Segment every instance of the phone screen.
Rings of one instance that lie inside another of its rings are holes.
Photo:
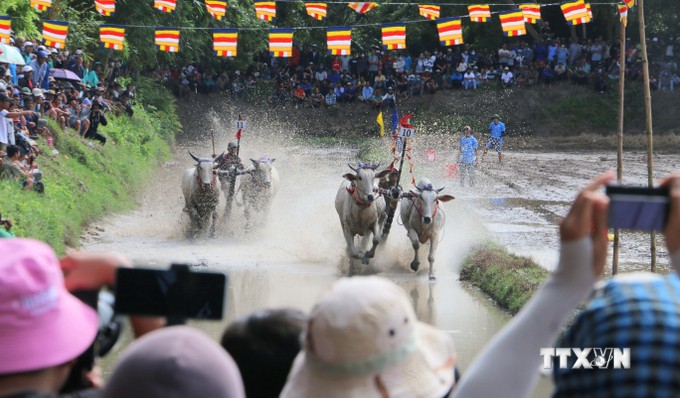
[[[177,316],[194,319],[209,319],[218,320],[223,318],[227,275],[221,273],[198,272],[188,271],[182,272],[175,269],[168,270],[120,268],[117,275],[115,309],[117,313],[127,314],[163,316]]]
[[[665,226],[669,210],[669,190],[666,188],[653,188],[619,187],[612,186],[606,188],[607,194],[610,198],[609,211],[609,219],[608,224],[609,228],[627,229],[645,231],[662,231]]]

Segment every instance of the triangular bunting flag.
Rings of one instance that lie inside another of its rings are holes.
[[[445,18],[437,20],[437,28],[439,36],[440,44],[443,46],[449,46],[463,44],[463,40],[462,25],[461,19],[457,17],[451,18]]]
[[[47,47],[61,48],[65,47],[66,40],[68,32],[68,22],[59,21],[55,21],[45,20],[43,23],[43,29],[42,33],[44,45]]]
[[[274,21],[276,17],[276,2],[272,1],[263,1],[259,2],[254,2],[256,13],[257,18],[267,21]]]
[[[205,0],[206,8],[209,14],[213,16],[215,19],[220,20],[226,15],[227,5],[227,0]]]
[[[419,9],[419,15],[420,15],[428,19],[433,20],[439,18],[440,14],[440,6],[436,5],[418,5]]]
[[[327,3],[305,3],[306,12],[310,16],[318,20],[322,20],[326,18],[327,14]]]
[[[176,9],[176,0],[154,0],[154,8],[164,12],[171,13]]]
[[[36,10],[40,11],[44,11],[49,9],[52,5],[52,0],[30,0],[30,6]]]
[[[214,29],[213,34],[213,38],[214,42],[213,47],[215,55],[225,57],[233,57],[237,56],[238,29]]]
[[[527,23],[534,24],[541,20],[541,10],[539,4],[522,4],[518,6],[523,11],[524,21]]]
[[[124,46],[125,28],[124,26],[116,25],[107,25],[105,24],[100,26],[100,40],[102,47],[110,49],[118,50],[122,50]]]
[[[95,4],[95,7],[98,13],[105,16],[113,16],[115,12],[115,0],[94,0]]]
[[[620,21],[624,24],[622,25],[627,26],[628,8],[628,6],[624,4],[620,4],[622,5],[618,5],[618,10],[620,18]]]
[[[377,3],[369,2],[352,2],[348,4],[348,6],[357,12],[361,14],[363,14],[377,7],[378,5]]]
[[[292,55],[293,29],[270,29],[269,36],[269,50],[272,57],[289,57]]]
[[[636,4],[636,0],[625,0],[625,2],[626,6],[630,9],[631,8]]]
[[[327,45],[330,55],[351,55],[351,27],[347,26],[342,27],[331,27],[327,28]]]
[[[179,47],[180,33],[179,29],[175,28],[164,28],[160,27],[155,29],[155,44],[158,50],[162,51],[175,53],[179,51]]]
[[[527,33],[523,13],[521,9],[517,9],[499,13],[499,17],[501,22],[502,29],[505,36],[512,37],[524,35]]]
[[[382,24],[382,44],[386,50],[406,49],[406,24],[402,23],[391,23],[389,24]]]
[[[490,8],[488,4],[478,5],[480,4],[474,5],[475,4],[468,6],[469,17],[472,22],[485,22],[491,17]]]
[[[0,43],[9,44],[11,36],[11,18],[8,16],[0,16]]]
[[[569,25],[577,25],[590,22],[590,20],[587,7],[583,0],[578,0],[571,2],[563,3],[561,6],[562,11],[566,20]]]
[[[586,8],[589,20],[588,22],[590,22],[591,19],[592,21],[593,16],[592,9],[590,3],[586,3]]]

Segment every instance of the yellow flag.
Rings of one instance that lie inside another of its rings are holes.
[[[380,137],[384,137],[385,129],[384,124],[382,110],[378,115],[376,121],[380,127]]]

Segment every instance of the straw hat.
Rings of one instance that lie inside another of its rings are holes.
[[[322,397],[327,398],[379,398],[387,396],[391,398],[437,398],[447,395],[454,383],[454,369],[457,359],[452,340],[446,333],[418,321],[407,295],[399,286],[383,278],[372,276],[347,278],[338,281],[312,311],[303,350],[296,359],[281,397],[286,398]]]

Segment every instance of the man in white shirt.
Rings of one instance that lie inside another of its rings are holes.
[[[465,90],[468,90],[471,86],[475,91],[477,87],[477,82],[475,74],[471,69],[468,69],[464,75],[464,84]]]
[[[514,82],[514,76],[508,67],[505,67],[503,72],[501,76],[501,81],[503,88],[507,88],[511,86]]]
[[[10,105],[10,98],[3,94],[0,94],[0,150],[5,151],[9,142],[9,134],[13,134],[13,131],[8,131],[8,126],[10,125],[7,121],[11,122],[13,118],[24,116],[29,116],[34,113],[31,111],[27,111],[9,112],[8,109]]]

